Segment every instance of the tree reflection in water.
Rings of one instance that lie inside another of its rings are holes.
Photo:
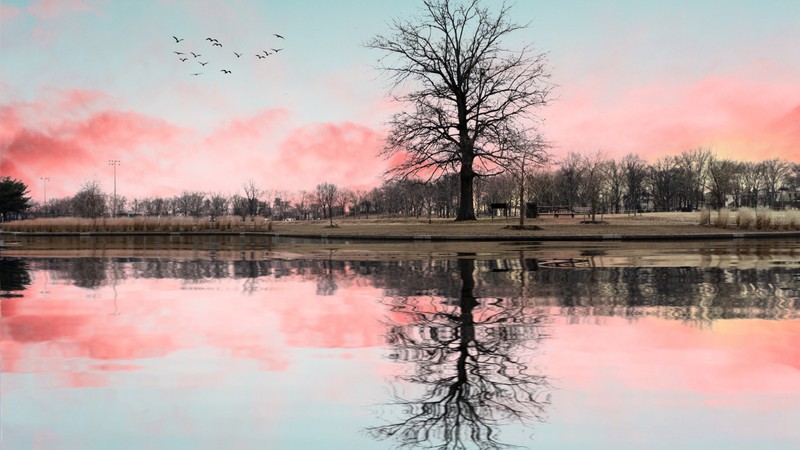
[[[16,291],[24,291],[31,283],[31,276],[28,267],[28,263],[24,260],[18,258],[4,257],[0,257],[0,298],[9,298],[22,296]]]
[[[401,448],[463,449],[468,448],[497,449],[509,446],[499,441],[498,430],[504,424],[515,421],[524,424],[542,420],[549,402],[548,383],[544,376],[532,373],[533,369],[528,363],[543,335],[540,331],[544,317],[519,299],[480,299],[475,297],[474,258],[462,258],[457,261],[461,290],[450,297],[427,298],[401,297],[390,300],[393,312],[400,315],[407,324],[391,323],[386,339],[394,350],[392,358],[415,364],[411,374],[398,376],[399,381],[421,388],[422,394],[411,400],[396,393],[390,407],[402,411],[403,419],[367,429],[368,433],[378,439],[395,438]]]

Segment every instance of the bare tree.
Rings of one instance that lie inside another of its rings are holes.
[[[541,135],[531,137],[524,131],[509,129],[501,142],[501,147],[507,152],[506,159],[506,168],[511,174],[517,185],[519,208],[519,225],[522,229],[525,225],[526,211],[525,189],[528,174],[535,168],[539,168],[545,165],[550,158],[546,150],[547,145]]]
[[[576,152],[571,152],[559,163],[558,178],[558,187],[568,207],[573,208],[579,201],[579,194],[582,188],[583,178],[583,172],[584,164],[582,155]]]
[[[244,197],[247,203],[247,213],[251,218],[251,220],[255,220],[255,217],[259,214],[260,198],[262,194],[262,190],[258,186],[255,181],[251,179],[247,183],[242,186],[245,193]]]
[[[316,196],[319,203],[325,211],[330,221],[330,227],[333,227],[333,207],[337,200],[338,188],[335,184],[325,182],[316,186]]]
[[[628,212],[633,211],[634,215],[641,209],[641,200],[643,191],[643,187],[647,172],[647,166],[645,162],[639,155],[633,154],[629,154],[622,158],[623,169],[625,176],[628,199],[627,204],[627,208]]]
[[[212,193],[208,195],[207,204],[207,209],[212,221],[216,220],[219,217],[226,215],[228,211],[229,200],[228,200],[227,196],[221,193]]]
[[[432,179],[444,173],[458,172],[460,180],[460,202],[456,220],[475,220],[473,189],[474,179],[502,165],[502,154],[497,145],[501,132],[506,125],[535,119],[533,109],[546,105],[552,87],[544,82],[549,78],[545,53],[535,53],[529,44],[514,53],[503,46],[503,40],[525,27],[510,21],[510,7],[504,4],[496,14],[476,0],[461,4],[445,0],[424,0],[421,17],[406,21],[395,20],[390,24],[391,36],[378,35],[367,43],[367,47],[383,51],[386,55],[380,59],[380,67],[391,76],[395,89],[409,81],[415,82],[418,88],[398,98],[411,105],[411,110],[395,114],[390,121],[391,129],[383,154],[387,157],[404,154],[404,162],[390,170],[389,174],[402,178],[419,175]]]
[[[679,163],[683,177],[681,184],[683,195],[689,208],[697,208],[703,202],[705,189],[708,176],[708,166],[713,155],[710,149],[706,148],[696,148],[682,152],[679,156]]]
[[[762,184],[764,188],[767,201],[767,206],[774,207],[777,197],[777,192],[784,182],[784,178],[791,170],[791,164],[787,161],[775,158],[761,163]]]
[[[598,209],[600,201],[600,197],[606,178],[606,169],[607,167],[605,153],[598,151],[583,156],[583,191],[585,200],[587,201],[591,211],[591,221],[596,223],[596,213]]]
[[[708,186],[713,205],[719,208],[725,207],[727,203],[727,197],[733,193],[739,168],[738,164],[731,160],[727,159],[712,157],[708,166],[709,181]]]
[[[99,183],[96,179],[86,181],[82,184],[81,188],[72,199],[74,213],[81,217],[95,218],[100,217],[105,213],[105,195],[101,189]]]

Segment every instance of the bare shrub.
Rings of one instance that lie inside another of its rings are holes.
[[[756,215],[756,229],[761,230],[768,230],[772,222],[772,217],[773,213],[771,210],[764,208],[766,209],[761,209],[757,210]]]
[[[756,216],[755,211],[751,208],[743,207],[738,210],[736,218],[736,227],[742,229],[752,229],[755,223]]]
[[[699,224],[699,225],[703,226],[707,226],[711,224],[711,210],[706,208],[700,211]]]
[[[717,227],[724,228],[728,226],[730,219],[730,210],[727,208],[721,208],[718,212],[714,225]]]

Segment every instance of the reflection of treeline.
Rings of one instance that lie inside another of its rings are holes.
[[[17,293],[26,289],[31,282],[30,273],[28,269],[28,264],[25,260],[18,258],[0,257],[0,298],[7,298],[21,296]]]
[[[564,308],[564,312],[579,315],[618,315],[631,316],[656,314],[683,318],[796,317],[800,308],[800,285],[796,268],[779,266],[765,269],[662,267],[551,268],[545,261],[523,260],[475,261],[475,291],[479,296],[523,300],[535,305]],[[54,279],[68,279],[80,287],[94,288],[127,278],[170,278],[198,282],[205,280],[275,278],[292,277],[330,285],[321,291],[331,292],[337,284],[360,283],[383,289],[388,297],[455,296],[461,287],[456,260],[369,261],[347,261],[327,259],[292,260],[238,260],[122,258],[31,259],[31,269],[52,271]]]

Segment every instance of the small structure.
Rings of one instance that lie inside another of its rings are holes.
[[[509,207],[508,203],[492,203],[490,204],[491,212],[491,217],[494,218],[497,210],[502,210],[503,212],[503,217],[508,217],[509,215]]]

